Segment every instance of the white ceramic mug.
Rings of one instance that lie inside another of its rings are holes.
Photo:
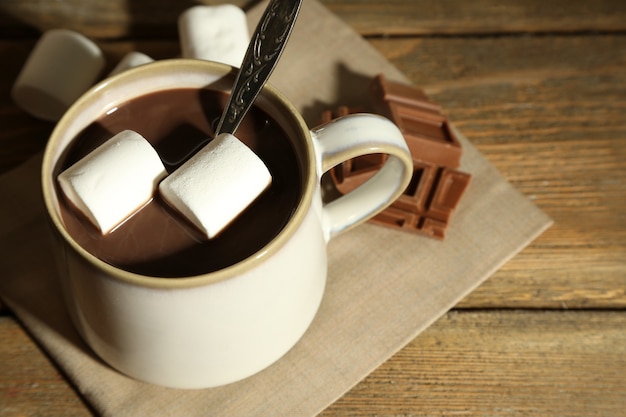
[[[199,60],[168,60],[143,65],[103,81],[80,98],[61,119],[51,136],[45,152],[42,170],[44,200],[54,229],[62,265],[61,279],[69,312],[79,332],[91,348],[108,364],[131,377],[155,384],[179,388],[203,388],[234,382],[260,371],[279,359],[301,338],[313,319],[322,299],[327,275],[327,243],[334,236],[365,221],[392,203],[407,187],[412,174],[412,162],[408,148],[398,128],[388,120],[375,115],[351,115],[310,131],[294,107],[271,84],[265,87],[256,103],[278,121],[294,143],[303,172],[304,186],[297,208],[283,230],[256,254],[227,268],[194,277],[160,278],[134,274],[101,261],[78,245],[64,228],[57,199],[54,174],[55,165],[67,146],[78,133],[105,112],[133,98],[163,89],[220,85],[221,80],[232,79],[232,69],[225,65]],[[373,152],[390,154],[386,163],[374,177],[354,191],[326,205],[322,201],[320,181],[323,173],[346,159]]]

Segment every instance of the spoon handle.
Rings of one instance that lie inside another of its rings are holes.
[[[302,0],[271,0],[263,14],[254,32],[250,43],[244,57],[228,102],[216,129],[216,134],[225,133],[234,134],[241,121],[254,101],[274,69],[286,44],[301,6]]]

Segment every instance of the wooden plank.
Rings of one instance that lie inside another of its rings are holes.
[[[626,405],[626,334],[626,315],[619,312],[574,312],[482,311],[478,312],[451,312],[442,318],[340,399],[320,416],[326,417],[451,415],[455,414],[501,416],[517,415],[589,417],[622,415]],[[55,368],[10,318],[0,316],[0,404],[2,416],[36,415],[41,416],[86,416],[91,414],[71,389],[63,382]]]
[[[454,35],[464,34],[481,35],[495,33],[542,33],[596,31],[622,31],[626,25],[626,4],[619,0],[607,0],[595,2],[571,1],[564,0],[550,1],[533,0],[529,1],[515,1],[481,0],[469,2],[458,1],[399,0],[375,1],[323,0],[323,3],[360,33],[369,36]]]
[[[562,0],[552,1],[535,0],[519,1],[478,0],[473,2],[455,1],[435,2],[424,0],[388,0],[384,2],[369,0],[321,0],[327,7],[361,34],[369,36],[392,36],[509,33],[562,33],[597,31],[623,31],[626,27],[626,3],[620,0],[599,0],[591,2]],[[61,2],[48,2],[37,0],[4,0],[0,4],[0,33],[32,37],[41,31],[61,27],[73,29],[95,38],[146,37],[171,37],[176,35],[176,18],[185,9],[197,3],[190,0],[176,1],[159,0],[144,4],[137,1],[118,0],[96,1],[68,0]],[[245,9],[256,3],[252,0],[204,0],[198,3],[211,4],[233,3]]]
[[[490,311],[486,312],[454,312],[446,315],[322,414],[321,417],[470,415],[475,416],[579,416],[583,417],[624,415],[626,407],[626,380],[622,377],[626,371],[626,316],[621,312],[554,312]]]
[[[50,416],[80,417],[93,415],[85,404],[50,361],[17,323],[10,316],[0,316],[0,415],[4,417],[33,416],[45,417]]]

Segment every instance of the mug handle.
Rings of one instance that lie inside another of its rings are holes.
[[[413,172],[413,164],[410,152],[402,134],[396,125],[382,116],[371,114],[351,114],[314,128],[311,132],[320,168],[319,177],[340,163],[359,156],[376,153],[381,153],[389,155],[382,167],[367,181],[348,193],[323,206],[322,211],[322,226],[327,241],[341,233],[368,220],[385,209],[399,197],[409,185]]]

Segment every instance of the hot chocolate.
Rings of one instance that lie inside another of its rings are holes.
[[[112,232],[103,236],[66,201],[59,192],[62,217],[68,231],[79,244],[94,255],[112,265],[139,274],[163,277],[187,277],[218,270],[234,264],[258,252],[280,232],[297,206],[302,194],[302,171],[293,144],[281,126],[262,109],[253,106],[236,133],[237,137],[254,151],[267,165],[272,176],[272,185],[257,200],[217,237],[207,240],[184,219],[168,207],[157,194],[148,204]],[[228,98],[225,93],[204,89],[172,89],[146,95],[109,110],[105,115],[85,129],[73,142],[56,168],[58,173],[71,165],[106,140],[124,129],[131,129],[141,134],[154,146],[168,171],[172,172],[214,136],[214,127]]]

